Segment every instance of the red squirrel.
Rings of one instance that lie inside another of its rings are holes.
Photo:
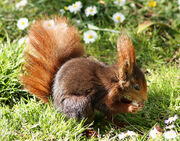
[[[32,24],[29,31],[29,45],[25,52],[25,61],[26,61],[23,73],[21,79],[24,86],[28,91],[40,99],[45,103],[49,103],[49,97],[52,97],[53,104],[56,109],[64,114],[68,118],[76,118],[78,121],[84,118],[93,119],[94,111],[98,110],[108,116],[120,113],[134,113],[140,110],[144,105],[144,103],[147,98],[147,88],[145,76],[141,70],[137,67],[135,53],[131,39],[124,33],[118,38],[117,43],[118,61],[113,65],[105,65],[104,63],[92,60],[88,58],[84,57],[84,50],[81,41],[81,37],[76,27],[72,26],[65,17],[54,17],[50,24],[47,23],[51,20],[49,19],[39,20]]]

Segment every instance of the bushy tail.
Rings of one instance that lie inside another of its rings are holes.
[[[24,86],[28,91],[36,96],[44,102],[48,102],[48,98],[51,93],[51,88],[53,79],[58,69],[67,61],[72,58],[79,57],[84,54],[84,50],[80,41],[80,36],[77,29],[73,26],[69,25],[66,18],[60,17],[54,17],[52,20],[48,19],[44,20],[40,20],[32,24],[29,33],[29,44],[27,49],[25,52],[25,58],[26,62],[25,65],[25,69],[22,75],[21,79]]]

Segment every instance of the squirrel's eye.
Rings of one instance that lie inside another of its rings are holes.
[[[136,90],[140,90],[140,86],[137,84],[135,84],[134,87]]]

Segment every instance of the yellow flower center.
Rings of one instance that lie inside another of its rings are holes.
[[[93,12],[93,9],[88,10],[91,12]]]
[[[77,5],[72,6],[75,8],[77,8]]]
[[[152,0],[150,0],[150,2],[148,4],[149,7],[156,7],[157,6],[157,2]]]
[[[24,25],[26,23],[22,22],[21,25]]]
[[[66,6],[63,8],[66,10],[68,10],[68,7]]]
[[[116,18],[119,22],[121,20],[120,16],[119,16]]]
[[[47,23],[48,28],[50,26],[52,25],[49,23]]]
[[[91,35],[90,34],[88,38],[91,39],[92,39],[93,36]]]
[[[121,0],[118,0],[118,2],[121,2]]]

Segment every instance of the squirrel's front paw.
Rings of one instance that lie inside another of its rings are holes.
[[[131,113],[135,113],[141,110],[142,107],[136,106],[132,104],[129,104],[127,109],[128,111],[126,112]]]

